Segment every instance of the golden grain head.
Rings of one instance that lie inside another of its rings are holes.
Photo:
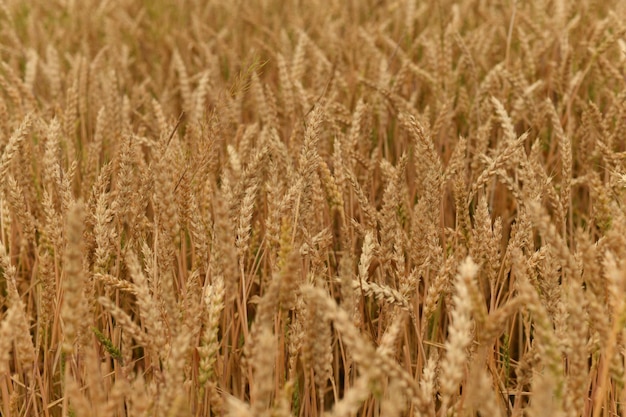
[[[430,416],[605,416],[626,414],[624,339],[626,256],[626,147],[622,136],[626,128],[626,3],[618,0],[541,1],[311,1],[249,0],[243,9],[237,2],[176,0],[141,2],[136,0],[35,2],[0,1],[0,415],[59,417],[82,414],[98,416]]]

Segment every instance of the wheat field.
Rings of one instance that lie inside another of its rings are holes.
[[[0,416],[201,416],[282,417],[511,416],[606,417],[626,414],[626,2],[590,0],[323,0],[178,0],[0,0]]]

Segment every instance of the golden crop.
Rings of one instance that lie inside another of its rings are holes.
[[[299,416],[538,416],[612,416],[626,413],[626,376],[626,1],[546,0],[351,0],[149,1],[127,0],[0,0],[0,416]]]

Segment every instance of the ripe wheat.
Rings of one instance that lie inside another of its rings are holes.
[[[249,1],[245,3],[217,1],[0,1],[0,416],[299,416],[605,416],[625,414],[626,170],[626,4],[622,1],[351,1]]]

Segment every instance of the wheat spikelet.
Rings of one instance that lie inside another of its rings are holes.
[[[154,342],[149,346],[155,349],[163,349],[167,352],[168,346],[165,331],[166,327],[158,308],[153,295],[150,290],[147,280],[141,269],[139,262],[135,254],[131,252],[127,256],[126,263],[134,283],[135,291],[137,295],[137,303],[140,309],[143,325],[147,328],[150,339]],[[153,350],[153,354],[158,353]]]
[[[204,71],[201,76],[196,88],[193,94],[193,105],[192,110],[190,114],[190,121],[193,123],[200,123],[205,113],[206,97],[207,99],[208,90],[211,84],[210,73],[209,71]]]
[[[380,372],[374,369],[368,369],[367,371],[363,372],[348,391],[344,393],[344,395],[340,401],[335,404],[330,415],[334,417],[344,417],[352,415],[357,412],[369,395],[369,389],[372,382],[380,378],[381,374]]]
[[[295,113],[295,99],[293,91],[293,85],[287,63],[284,56],[282,54],[278,53],[276,58],[280,83],[280,96],[284,105],[286,115],[292,117]]]
[[[174,189],[175,185],[172,173],[173,167],[172,165],[173,161],[170,153],[166,151],[166,154],[158,160],[155,175],[155,188],[152,200],[155,206],[155,212],[157,216],[157,224],[161,231],[159,236],[160,240],[159,250],[161,253],[163,261],[168,261],[171,255],[171,249],[168,245],[172,242],[176,244],[179,238],[180,227],[178,219],[178,209],[174,195]]]
[[[86,334],[86,323],[82,320],[88,312],[85,298],[86,280],[83,268],[82,239],[84,208],[81,202],[75,202],[70,208],[67,218],[67,246],[64,252],[64,270],[63,289],[64,293],[61,314],[63,321],[63,350],[67,353],[72,353],[76,345],[80,346],[84,341]]]
[[[494,389],[494,383],[492,379],[483,368],[480,367],[480,364],[474,364],[467,378],[473,382],[469,386],[469,391],[468,396],[471,406],[477,410],[481,414],[497,417],[502,415],[502,408],[498,401],[497,393]]]
[[[336,179],[332,174],[326,162],[320,159],[319,164],[319,176],[326,195],[329,207],[332,212],[337,212],[342,220],[344,216],[344,203],[342,194],[340,192]]]
[[[419,383],[421,394],[425,399],[432,399],[437,391],[437,378],[439,359],[439,351],[433,350],[429,356],[423,368],[422,374]],[[428,407],[428,415],[431,416],[435,415],[435,404],[431,401]]]
[[[378,216],[376,211],[371,205],[366,195],[354,174],[344,167],[344,175],[347,179],[356,195],[360,210],[362,211],[365,218],[364,223],[371,228],[375,228],[377,223]]]
[[[254,379],[252,386],[252,409],[253,415],[261,415],[268,409],[273,389],[272,381],[274,372],[274,364],[275,358],[273,353],[276,352],[276,340],[269,328],[265,327],[260,333],[256,339],[253,355],[253,359],[252,363]]]
[[[536,290],[532,287],[528,280],[525,269],[524,260],[517,250],[513,255],[514,265],[515,272],[520,274],[518,281],[520,294],[528,300],[527,306],[533,314],[538,340],[538,353],[554,377],[553,392],[559,397],[563,394],[562,365],[558,348],[559,344],[553,329],[553,324],[549,317],[545,308],[538,298]]]
[[[10,325],[12,334],[5,335],[9,341],[14,341],[17,359],[16,364],[28,371],[32,368],[35,357],[35,352],[29,329],[29,320],[26,314],[26,307],[19,294],[17,289],[16,276],[16,268],[12,265],[9,257],[5,250],[4,245],[0,245],[0,264],[2,267],[7,286],[7,303],[10,308],[15,307],[7,319],[11,319]],[[7,347],[8,352],[11,347]]]
[[[449,406],[453,405],[455,401],[454,397],[458,391],[458,386],[465,374],[464,370],[467,360],[467,351],[473,338],[471,326],[471,313],[470,290],[471,282],[476,276],[479,267],[468,257],[461,264],[455,280],[455,294],[453,298],[454,308],[451,313],[452,321],[448,330],[448,338],[446,342],[446,353],[441,365],[441,374],[439,378],[442,395],[442,408],[444,416]]]
[[[27,53],[27,57],[26,66],[24,72],[24,86],[30,91],[32,91],[36,79],[38,66],[39,57],[36,51],[32,49],[28,49]]]
[[[6,197],[12,212],[16,215],[19,222],[22,227],[23,239],[19,246],[23,247],[36,244],[36,236],[35,219],[28,205],[22,188],[17,181],[12,175],[8,174],[6,178]]]
[[[546,106],[550,120],[555,131],[558,142],[558,146],[561,158],[561,181],[562,181],[560,197],[563,209],[567,211],[571,211],[571,195],[572,163],[571,142],[564,131],[556,111],[552,103],[546,102],[545,106]],[[565,223],[565,215],[561,215]],[[564,222],[563,228],[566,226]]]
[[[188,357],[188,353],[191,347],[191,340],[194,335],[189,332],[181,332],[171,338],[171,348],[169,354],[165,360],[163,376],[165,383],[163,387],[163,395],[157,399],[157,408],[163,415],[188,415],[189,411],[187,407],[187,395],[185,392],[185,381],[186,377],[184,368]]]
[[[65,375],[65,383],[67,386],[67,396],[65,400],[76,412],[87,415],[92,415],[94,410],[88,399],[82,391],[79,382],[75,378],[70,376],[70,372],[69,368],[66,368]]]
[[[222,277],[216,277],[213,284],[208,285],[204,291],[204,306],[205,312],[203,321],[204,327],[201,338],[201,346],[197,348],[200,355],[200,367],[199,382],[203,387],[211,377],[213,373],[212,367],[215,362],[219,347],[218,335],[220,314],[224,307],[223,303],[224,297],[224,285]]]
[[[229,395],[226,399],[226,408],[227,410],[226,415],[229,417],[251,417],[255,415],[247,404],[240,400]]]
[[[374,255],[374,251],[376,247],[376,242],[375,244],[373,233],[371,232],[367,232],[364,238],[363,245],[359,263],[359,280],[367,282],[369,278],[369,271],[372,260]]]
[[[61,90],[61,71],[58,52],[51,44],[48,44],[46,48],[46,63],[44,67],[44,72],[48,80],[50,88],[51,95],[54,97],[58,96]]]
[[[408,156],[404,153],[398,163],[398,167],[396,168],[381,162],[381,167],[388,171],[387,178],[388,182],[383,195],[384,202],[380,212],[381,257],[383,260],[390,259],[393,255],[393,250],[394,244],[398,236],[400,225],[398,221],[397,214],[401,210],[403,203],[401,196],[403,179],[408,162]]]
[[[11,86],[16,88],[21,100],[22,105],[27,114],[33,112],[35,108],[36,102],[32,91],[11,67],[4,62],[3,62],[1,66],[5,73],[8,80],[6,80]]]
[[[178,74],[179,89],[182,100],[183,110],[190,112],[192,111],[192,94],[190,82],[186,67],[184,61],[183,61],[179,51],[175,49],[172,54],[172,58],[173,64]]]
[[[563,240],[561,236],[559,236],[555,226],[550,221],[549,216],[545,213],[543,209],[537,202],[530,203],[530,213],[532,216],[534,221],[542,233],[542,237],[555,249],[558,255],[558,259],[562,261],[563,275],[566,277],[574,278],[578,275],[574,275],[577,271],[576,263],[567,245]]]
[[[136,189],[137,181],[135,171],[134,172],[136,153],[136,146],[134,145],[132,136],[125,136],[123,140],[117,160],[118,170],[116,177],[116,186],[115,203],[116,213],[121,221],[130,222],[132,218],[132,214],[133,200],[132,196]]]
[[[250,237],[251,222],[258,185],[253,182],[246,190],[242,201],[241,202],[240,212],[238,217],[237,236],[235,241],[235,245],[237,248],[241,265],[244,261],[244,256],[248,250],[248,244]]]
[[[29,132],[32,124],[32,116],[26,116],[20,125],[11,135],[0,159],[0,177],[5,178],[9,169],[10,164],[18,151],[21,143]]]
[[[63,116],[63,126],[65,134],[72,139],[75,135],[75,131],[77,123],[78,103],[79,98],[78,97],[78,81],[74,75],[71,85],[67,87],[66,94],[66,105],[65,110]]]
[[[108,274],[104,274],[96,273],[94,275],[94,279],[99,281],[112,288],[132,294],[136,294],[136,287],[131,283],[127,281]]]
[[[587,349],[587,342],[589,339],[585,308],[585,294],[582,288],[578,285],[574,283],[567,288],[565,305],[567,310],[567,336],[568,376],[566,380],[566,396],[564,400],[564,409],[566,413],[573,414],[584,408],[584,403],[586,384],[588,378]]]
[[[380,301],[384,301],[392,305],[395,305],[408,311],[410,308],[407,298],[398,291],[388,286],[362,280],[354,280],[350,283],[352,288],[357,294],[375,298]],[[337,281],[341,283],[341,280]]]
[[[488,210],[486,198],[479,196],[478,206],[475,215],[475,226],[472,232],[473,241],[470,249],[470,253],[475,260],[479,263],[484,274],[480,279],[480,286],[484,295],[485,299],[490,299],[490,297],[495,291],[499,264],[492,261],[500,259],[500,244],[502,237],[502,232],[501,219],[497,219],[492,226],[492,222]]]
[[[434,312],[441,296],[443,294],[447,293],[450,282],[450,275],[454,269],[456,260],[454,257],[450,257],[446,261],[444,265],[442,265],[441,269],[427,289],[426,296],[423,302],[423,312],[422,319],[424,323],[429,319]]]
[[[401,114],[400,120],[411,135],[418,153],[424,155],[425,161],[424,162],[428,168],[424,177],[420,179],[422,183],[420,187],[423,194],[422,198],[427,209],[427,215],[430,221],[436,224],[439,222],[440,214],[440,207],[439,200],[441,196],[443,170],[440,158],[435,149],[431,139],[423,127],[414,116]],[[415,159],[415,167],[418,172],[423,171],[419,165],[419,160]]]
[[[290,240],[292,236],[291,228],[285,222],[282,227],[279,257],[278,261],[280,286],[279,293],[279,300],[281,308],[289,310],[294,310],[298,303],[298,288],[301,282],[299,265],[301,259],[299,253],[293,249]]]
[[[113,212],[108,205],[108,194],[102,193],[98,198],[94,215],[94,235],[96,239],[95,264],[95,269],[103,271],[106,270],[106,265],[112,253],[117,236],[117,232],[112,228]]]
[[[291,78],[296,82],[301,83],[306,69],[305,57],[306,49],[308,41],[308,38],[303,32],[299,33],[298,42],[294,54],[291,65]]]
[[[0,324],[0,346],[3,350],[0,350],[0,374],[5,375],[11,371],[9,364],[12,355],[10,355],[13,341],[15,337],[15,330],[20,320],[19,304],[14,303],[7,311],[5,316]]]
[[[20,118],[24,115],[23,107],[20,93],[18,88],[8,81],[4,76],[0,76],[0,85],[7,94],[11,100],[14,106],[16,106],[18,110],[17,113]]]
[[[327,382],[331,376],[332,368],[331,364],[333,359],[331,347],[332,340],[330,325],[327,318],[324,314],[324,306],[319,303],[319,299],[313,299],[311,303],[307,305],[306,312],[307,318],[304,327],[304,336],[303,359],[305,363],[312,367],[314,374],[314,381],[319,393],[320,407],[324,409],[324,392]]]

